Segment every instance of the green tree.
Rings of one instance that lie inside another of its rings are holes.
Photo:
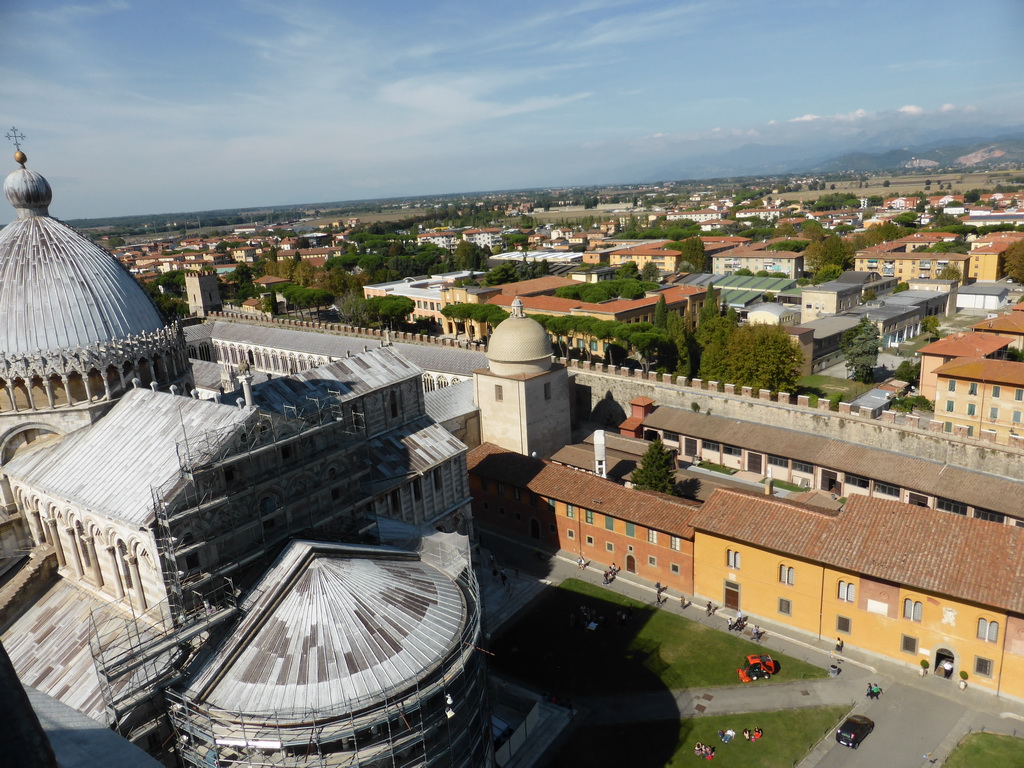
[[[639,271],[635,263],[631,261],[622,265],[616,272],[617,279],[622,280],[637,280],[639,277]]]
[[[953,280],[960,281],[962,278],[962,274],[959,268],[958,268],[953,264],[947,264],[938,274],[938,279],[947,280]]]
[[[367,309],[370,315],[383,324],[393,328],[396,323],[403,322],[412,312],[415,308],[415,301],[402,296],[387,295],[389,296],[377,296],[367,299]]]
[[[841,338],[840,348],[845,356],[847,369],[852,379],[864,383],[872,383],[874,379],[873,374],[877,359],[880,346],[880,335],[876,324],[868,318],[863,318],[858,325],[846,331]]]
[[[894,372],[894,378],[904,381],[913,386],[917,386],[920,379],[920,363],[915,363],[909,360],[903,360]]]
[[[675,271],[679,272],[700,273],[705,272],[707,259],[703,241],[698,237],[693,237],[677,242],[671,242],[665,245],[666,249],[678,251],[679,255],[676,260]]]
[[[632,474],[631,481],[634,487],[640,489],[647,489],[669,494],[673,493],[675,488],[673,465],[673,456],[665,447],[660,438],[656,438],[649,446],[642,457],[638,466]]]
[[[648,261],[644,266],[640,273],[640,280],[648,282],[658,282],[660,278],[660,271],[657,265],[652,261]]]
[[[773,392],[792,391],[800,377],[803,363],[803,355],[791,337],[782,326],[759,324],[739,327],[732,332],[727,341],[728,380],[738,386],[749,386],[755,390],[766,389]]]
[[[1024,240],[1012,244],[1005,249],[1003,256],[1003,267],[1007,275],[1017,283],[1024,283]]]
[[[921,331],[927,333],[931,336],[938,338],[940,334],[940,325],[939,318],[935,315],[924,317],[921,323]]]
[[[493,286],[515,282],[519,281],[519,270],[516,264],[511,261],[504,261],[493,269],[488,272],[485,276],[484,281],[487,286]]]
[[[836,235],[832,235],[819,241],[811,242],[804,252],[805,262],[809,270],[816,272],[827,266],[839,267],[841,272],[853,266],[853,248]]]
[[[664,330],[667,330],[668,326],[668,315],[666,299],[662,293],[659,298],[655,308],[653,323],[656,328]]]

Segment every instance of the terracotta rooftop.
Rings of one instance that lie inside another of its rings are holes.
[[[582,471],[572,469],[509,451],[485,442],[467,454],[468,471],[482,477],[527,489],[542,496],[555,499],[663,532],[689,539],[693,538],[693,523],[700,511],[698,503],[653,492],[628,489],[616,483]]]
[[[718,489],[703,506],[693,528],[762,548],[929,592],[938,593],[1018,613],[1024,611],[1024,529],[965,517],[890,500],[854,495],[837,515],[825,513],[804,505],[745,491]]]
[[[988,336],[987,332],[993,332],[997,333],[1002,332],[1020,334],[1024,333],[1024,313],[1010,312],[982,321],[971,326],[974,329]]]
[[[924,346],[919,351],[921,355],[930,355],[953,358],[960,357],[986,357],[1008,346],[1013,340],[993,334],[977,333],[955,333]]]
[[[1024,363],[975,357],[976,358],[959,358],[946,363],[940,366],[935,370],[935,374],[941,377],[982,381],[989,383],[1007,384],[1018,387],[1024,387]]]
[[[580,284],[572,279],[551,275],[535,278],[501,285],[501,294],[509,296],[531,296],[546,293],[552,293],[559,288]]]

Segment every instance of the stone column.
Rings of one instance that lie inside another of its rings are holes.
[[[121,568],[116,547],[112,545],[105,547],[113,567],[115,593],[119,599],[124,597],[125,593],[121,573]]]
[[[87,549],[89,555],[91,575],[96,586],[102,587],[104,583],[101,567],[97,555],[94,536],[89,536],[84,538],[84,543]]]
[[[77,532],[74,527],[69,526],[65,530],[72,544],[73,556],[73,565],[77,578],[81,579],[84,572],[81,556],[77,540]]]
[[[66,394],[68,407],[70,407],[74,405],[73,397],[70,389],[68,375],[61,375],[61,380]]]
[[[108,376],[105,371],[102,375],[103,384],[104,388],[104,399],[108,401],[112,399],[112,395],[109,384],[109,380]]]
[[[12,409],[16,412],[19,410],[17,404],[15,397],[14,384],[9,382],[6,388],[7,393],[11,404]]]
[[[117,368],[118,373],[120,381],[121,391],[124,392],[126,387],[126,383],[124,378],[123,361],[118,363]]]
[[[51,539],[53,544],[60,569],[67,566],[66,557],[60,537],[56,519],[48,518],[45,522],[50,534]]]
[[[27,398],[29,403],[30,409],[33,411],[37,410],[37,407],[34,401],[34,398],[32,390],[32,382],[31,377],[27,380],[25,380]]]
[[[55,403],[52,379],[48,374],[45,379],[44,384],[48,404],[51,409],[54,408]]]
[[[89,373],[87,372],[82,374],[82,379],[86,394],[86,401],[91,403],[93,398],[92,395],[92,391],[89,379]]]
[[[142,611],[148,610],[148,606],[141,577],[138,566],[138,557],[130,557],[128,560],[129,568],[135,592],[136,592],[138,605]]]

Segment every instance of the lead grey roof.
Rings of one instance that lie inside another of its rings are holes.
[[[436,466],[467,450],[466,446],[440,425],[432,423],[427,416],[411,423],[379,435],[369,441],[375,479],[389,479],[405,477],[414,473],[422,474]]]
[[[438,423],[443,423],[447,421],[476,411],[477,407],[473,401],[474,391],[474,381],[466,380],[424,393],[425,410],[428,416]]]
[[[343,401],[413,378],[419,379],[422,375],[422,370],[391,347],[376,347],[367,351],[320,366],[283,377],[275,378],[253,387],[254,400],[260,406],[268,410],[283,413],[286,406],[302,407],[308,404],[310,398],[321,399],[333,398]]]
[[[114,256],[94,244],[67,225],[49,216],[45,205],[31,205],[49,197],[25,193],[24,187],[38,188],[46,179],[25,169],[18,169],[8,176],[4,186],[9,200],[18,210],[18,218],[0,231],[0,352],[9,355],[73,349],[157,331],[165,326],[158,312],[144,290]]]
[[[191,342],[211,338],[217,342],[249,344],[299,353],[322,355],[339,359],[362,351],[367,346],[373,348],[380,343],[369,339],[322,332],[297,330],[236,322],[214,321],[200,326],[191,326],[184,329],[186,341]],[[468,376],[475,370],[488,367],[485,353],[461,348],[394,342],[392,346],[406,358],[424,370]]]
[[[163,486],[177,474],[180,467],[176,444],[191,436],[193,450],[199,444],[198,435],[209,433],[216,444],[206,443],[212,450],[231,438],[229,427],[240,427],[255,415],[254,409],[246,409],[138,388],[129,390],[104,418],[61,439],[15,456],[3,469],[12,479],[108,517],[141,526],[149,524],[154,515],[151,488]]]
[[[240,714],[273,714],[281,720],[306,719],[311,713],[342,712],[374,705],[430,675],[460,638],[467,614],[462,592],[446,575],[409,553],[383,548],[295,541],[287,549],[242,603],[243,619],[227,641],[194,677],[187,695]]]

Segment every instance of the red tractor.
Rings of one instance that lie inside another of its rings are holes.
[[[774,659],[769,655],[750,655],[746,657],[746,663],[744,667],[737,670],[740,680],[744,683],[769,678],[780,671],[780,665],[778,661]]]

